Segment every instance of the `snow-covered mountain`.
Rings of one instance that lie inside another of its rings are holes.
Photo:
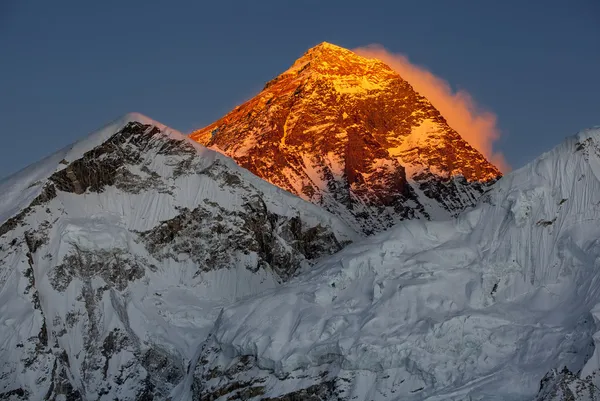
[[[140,114],[130,114],[0,183],[0,396],[0,400],[160,400],[178,392],[191,362],[195,365],[196,352],[224,305],[278,285],[312,264],[318,257],[338,251],[345,244],[357,238],[357,234],[333,215],[256,177],[227,158]]]
[[[260,93],[212,124],[191,134],[194,140],[228,155],[258,176],[309,201],[322,206],[355,228],[368,234],[380,231],[404,219],[421,218],[446,219],[473,205],[481,194],[502,174],[447,124],[444,118],[427,99],[415,92],[409,83],[381,61],[361,57],[350,51],[328,43],[323,43],[309,50],[286,71],[268,83]]]
[[[503,177],[481,200],[477,207],[449,221],[408,220],[387,231],[353,244],[334,255],[323,259],[314,269],[278,287],[224,309],[203,348],[193,374],[193,396],[195,400],[259,399],[280,400],[304,399],[321,400],[600,400],[600,127],[580,133],[523,168]]]
[[[427,118],[412,110],[410,114],[439,128],[424,135],[411,123],[397,122],[384,106],[395,99],[381,94],[381,104],[355,113],[358,130],[337,121],[344,133],[317,128],[320,120],[296,121],[287,128],[277,148],[269,147],[267,130],[248,148],[247,160],[234,156],[238,162],[261,174],[281,166],[256,164],[263,148],[266,164],[277,153],[288,167],[297,148],[336,134],[345,145],[330,151],[324,143],[305,153],[327,157],[314,163],[297,159],[297,169],[281,170],[292,185],[309,177],[319,195],[294,196],[294,186],[278,188],[239,166],[235,161],[137,113],[128,115],[0,183],[0,400],[280,400],[429,400],[490,400],[585,401],[600,399],[600,127],[583,131],[521,169],[494,182],[499,172],[451,130],[433,108]],[[429,104],[389,70],[390,81],[380,81],[382,66],[375,61],[364,61],[364,81],[355,82],[352,74],[320,78],[329,54],[354,66],[354,55],[324,43],[265,90],[278,87],[282,95],[269,101],[280,109],[288,86],[323,94],[337,84],[336,104],[345,107],[352,102],[343,94],[361,92],[355,99],[370,99],[372,85],[401,88],[422,105]],[[408,127],[405,135],[385,137],[381,131],[360,150],[354,147],[370,117],[375,128],[386,122],[397,127]],[[215,128],[212,146],[229,155],[217,142],[223,133],[243,132],[240,117],[234,114],[229,123]],[[362,235],[408,217],[444,217],[445,220],[409,219],[369,238]],[[344,171],[325,183],[317,180],[335,161]],[[406,136],[427,142],[413,152]],[[323,103],[324,116],[345,110]],[[406,175],[403,189],[396,188],[399,171]],[[377,169],[366,161],[378,159]]]

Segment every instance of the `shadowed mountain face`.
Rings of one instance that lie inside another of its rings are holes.
[[[198,145],[185,136],[140,115],[131,114],[0,183],[0,362],[0,400],[165,400],[181,384],[191,359],[224,304],[276,286],[310,267],[318,257],[336,252],[356,237],[354,232],[329,213],[257,178],[222,155]]]
[[[487,188],[502,174],[453,130],[428,100],[414,91],[411,85],[381,61],[361,57],[348,50],[324,42],[308,51],[285,72],[265,85],[263,91],[216,122],[191,134],[192,139],[226,154],[258,176],[309,201],[323,206],[359,230],[370,233],[382,230],[403,219],[420,218],[447,218],[472,205]]]

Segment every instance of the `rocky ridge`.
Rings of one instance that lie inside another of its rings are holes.
[[[131,114],[76,144],[1,182],[0,259],[0,361],[0,400],[138,400],[167,399],[184,378],[196,350],[217,317],[220,306],[287,281],[322,256],[335,252],[358,236],[335,217],[253,176],[226,158],[139,114]]]
[[[363,58],[343,48],[327,43],[323,43],[309,50],[286,71],[268,83],[260,93],[212,124],[191,134],[191,138],[231,157],[239,164],[265,180],[316,204],[339,216],[354,227],[368,234],[382,230],[404,219],[422,218],[433,219],[447,218],[474,204],[479,196],[502,174],[452,129],[428,100],[413,90],[409,83],[381,61]]]

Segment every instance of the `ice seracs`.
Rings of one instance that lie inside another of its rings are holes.
[[[600,128],[578,134],[523,168],[503,177],[480,201],[477,208],[459,215],[457,220],[432,222],[420,220],[403,222],[388,231],[352,245],[320,262],[313,271],[252,299],[225,309],[201,358],[210,364],[195,367],[195,400],[219,394],[225,398],[255,391],[255,398],[286,399],[311,395],[321,399],[362,400],[519,400],[599,400],[597,388],[600,383],[597,318],[600,302],[600,208],[595,205],[600,197]]]
[[[0,182],[0,362],[0,400],[262,400],[486,400],[587,401],[599,399],[600,377],[600,203],[600,127],[583,131],[526,166],[496,181],[500,172],[458,136],[431,105],[382,63],[361,58],[347,50],[325,43],[309,51],[285,73],[267,85],[258,96],[193,136],[212,150],[140,114],[128,114],[78,142]]]
[[[156,399],[191,400],[261,399],[392,400],[597,400],[600,366],[597,348],[600,270],[600,128],[578,134],[521,169],[503,177],[480,196],[476,207],[445,221],[409,220],[365,239],[336,216],[262,180],[225,157],[152,120],[136,115],[125,117],[0,183],[0,361],[0,398],[20,400],[39,399]],[[423,129],[432,140],[440,134],[428,119],[387,151],[404,159]],[[391,159],[376,155],[373,171],[359,173],[363,180],[394,166]],[[333,148],[321,154],[333,160],[331,174],[350,174]],[[297,146],[292,128],[283,146]],[[316,181],[323,179],[315,168],[306,172]]]

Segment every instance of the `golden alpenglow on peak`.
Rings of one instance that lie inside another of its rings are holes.
[[[306,51],[287,71],[267,83],[261,92],[214,123],[191,134],[192,139],[232,157],[236,162],[267,181],[329,210],[357,229],[367,233],[380,231],[401,220],[419,218],[447,218],[474,204],[478,198],[501,174],[482,154],[468,144],[446,121],[428,100],[413,90],[412,86],[381,61],[362,57],[344,48],[324,42]]]
[[[278,77],[279,78],[293,74],[304,76],[316,75],[326,78],[332,78],[351,75],[358,76],[369,76],[380,75],[380,79],[388,79],[397,74],[380,60],[366,58],[358,55],[349,50],[323,41],[322,43],[308,50],[303,56],[296,60],[290,68]]]

